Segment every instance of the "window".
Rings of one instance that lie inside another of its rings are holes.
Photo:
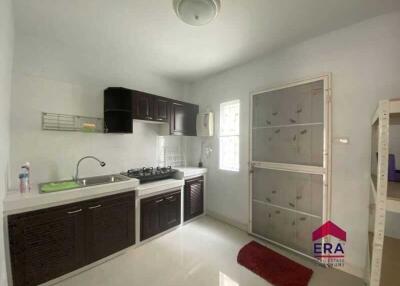
[[[219,168],[222,170],[235,171],[239,171],[239,142],[240,112],[240,100],[235,100],[233,101],[225,102],[220,104],[220,116],[219,149]]]

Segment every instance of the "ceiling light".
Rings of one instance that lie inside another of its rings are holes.
[[[180,19],[184,22],[190,25],[197,26],[205,25],[210,22],[218,15],[220,8],[220,0],[174,0],[173,3],[175,12]]]

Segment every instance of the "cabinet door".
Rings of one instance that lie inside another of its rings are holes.
[[[164,197],[164,201],[160,210],[160,227],[161,231],[163,231],[173,227],[179,225],[181,220],[181,195],[180,191],[175,193],[167,195]]]
[[[199,109],[200,108],[196,105],[192,104],[184,104],[184,118],[185,116],[184,125],[184,135],[189,136],[195,136],[197,135],[196,124],[196,120]]]
[[[10,253],[12,269],[13,283],[14,286],[22,286],[37,285],[55,278],[77,269],[84,265],[85,251],[85,228],[84,209],[82,204],[74,204],[65,206],[36,211],[18,215],[10,216],[8,221],[10,245]]]
[[[154,198],[145,199],[141,200],[141,225],[140,227],[141,231],[140,235],[141,241],[151,237],[157,234],[161,231],[160,224],[160,210],[161,206],[165,199],[161,196],[158,196]]]
[[[90,263],[117,252],[134,244],[135,242],[135,194],[132,192],[124,194],[113,196],[90,201],[86,203],[87,213],[87,263]]]
[[[154,97],[153,95],[137,91],[133,91],[132,104],[132,113],[133,119],[149,120],[153,120],[154,106]]]
[[[155,121],[164,122],[168,122],[169,116],[169,101],[165,98],[159,97],[155,97],[154,102],[154,119]]]
[[[185,182],[184,203],[184,220],[186,221],[195,217],[203,213],[204,196],[204,192],[203,177],[199,177]]]
[[[184,135],[185,129],[184,127],[185,115],[184,105],[180,103],[172,102],[171,107],[171,112],[170,129],[170,133],[176,135]]]

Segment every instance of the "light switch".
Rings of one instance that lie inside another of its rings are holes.
[[[347,137],[336,137],[335,139],[334,137],[334,141],[335,143],[344,144],[349,144],[349,138]]]

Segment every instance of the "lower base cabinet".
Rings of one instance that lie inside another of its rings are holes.
[[[82,202],[9,216],[8,221],[11,267],[14,286],[27,286],[40,284],[61,276],[128,247],[135,243],[135,192],[120,194]]]
[[[141,200],[141,224],[140,231],[141,229],[140,239],[141,241],[149,238],[164,231],[176,226],[180,224],[181,220],[181,191],[177,190],[166,194],[150,197]]]
[[[192,219],[204,213],[204,177],[198,177],[191,179],[185,181],[184,194],[184,221]]]

